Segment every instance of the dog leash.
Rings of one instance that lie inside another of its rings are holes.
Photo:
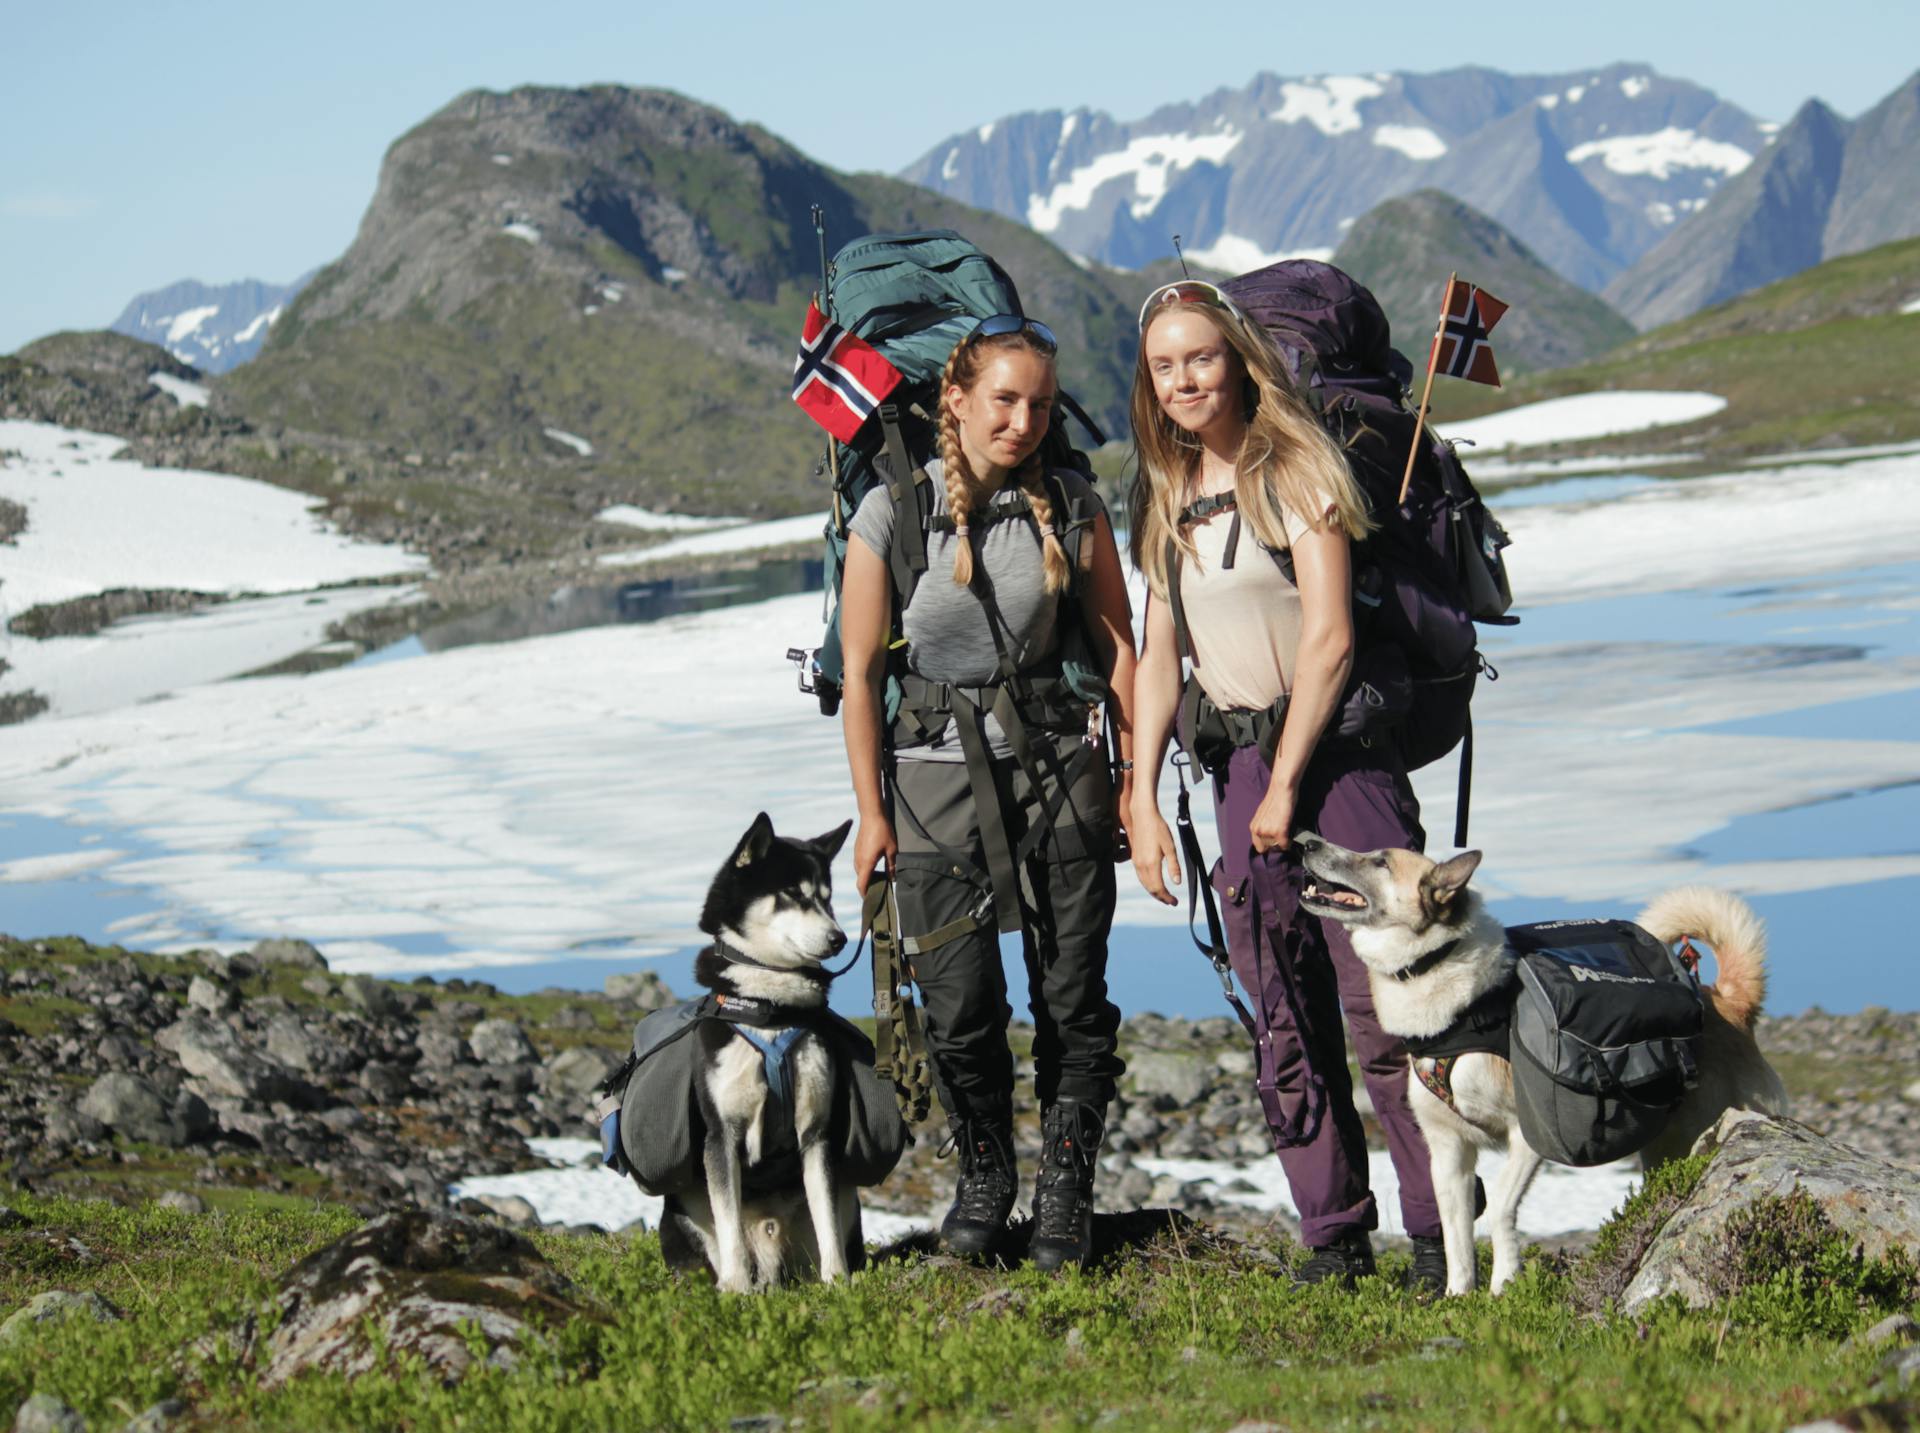
[[[910,975],[901,967],[897,895],[890,863],[884,877],[870,881],[863,902],[861,947],[872,937],[873,959],[875,1073],[893,1083],[900,1112],[909,1129],[926,1119],[931,1108],[932,1078],[921,1019],[912,997]]]

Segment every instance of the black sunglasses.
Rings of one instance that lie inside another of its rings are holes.
[[[1015,314],[999,314],[984,319],[967,335],[966,342],[1024,332],[1032,334],[1044,347],[1057,352],[1058,342],[1052,330],[1039,321]]]

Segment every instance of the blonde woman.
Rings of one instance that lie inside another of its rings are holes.
[[[1085,1263],[1090,1249],[1094,1160],[1121,1063],[1115,1051],[1119,1012],[1106,996],[1107,941],[1114,907],[1115,799],[1105,753],[1089,741],[1090,694],[1071,690],[1061,660],[1064,647],[1083,639],[1115,705],[1122,758],[1128,756],[1134,651],[1129,606],[1112,531],[1099,499],[1077,471],[1047,469],[1039,456],[1056,401],[1055,342],[1045,326],[1014,314],[987,319],[953,349],[940,384],[940,449],[910,515],[900,515],[885,484],[868,494],[852,521],[840,609],[846,670],[843,728],[859,813],[854,876],[863,893],[883,860],[895,884],[899,929],[924,1001],[929,1056],[961,1164],[956,1197],[940,1231],[947,1248],[970,1257],[999,1253],[1018,1185],[1011,1124],[1014,1063],[1007,1037],[1009,1006],[997,935],[1021,933],[1035,1028],[1033,1058],[1044,1129],[1030,1256],[1043,1268]],[[922,522],[925,513],[927,566],[900,613],[888,566],[896,521]],[[901,679],[898,714],[884,709],[888,673]]]
[[[1259,1095],[1312,1252],[1297,1277],[1346,1285],[1374,1270],[1369,1231],[1377,1226],[1364,1135],[1347,1070],[1342,1011],[1400,1180],[1402,1216],[1415,1244],[1415,1285],[1444,1286],[1444,1254],[1425,1144],[1408,1106],[1406,1049],[1378,1025],[1365,974],[1341,926],[1328,929],[1298,906],[1303,877],[1292,835],[1309,829],[1356,850],[1423,845],[1418,807],[1405,773],[1385,744],[1344,744],[1329,732],[1352,662],[1350,543],[1371,529],[1367,506],[1339,450],[1294,393],[1266,337],[1212,284],[1188,281],[1154,290],[1141,310],[1141,343],[1130,404],[1140,470],[1131,500],[1131,549],[1150,591],[1135,689],[1136,752],[1143,764],[1128,820],[1137,875],[1152,896],[1173,904],[1167,883],[1183,879],[1173,837],[1157,806],[1157,773],[1178,709],[1184,747],[1212,773],[1221,857],[1213,872],[1187,871],[1186,880],[1213,880],[1222,905],[1232,966],[1257,1007]],[[1182,705],[1182,657],[1192,662],[1194,686]]]

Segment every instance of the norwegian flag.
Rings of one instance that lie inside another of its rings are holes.
[[[1444,299],[1442,320],[1434,339],[1435,351],[1430,360],[1430,371],[1496,387],[1502,386],[1489,336],[1509,307],[1489,293],[1456,278],[1451,279]]]
[[[815,299],[807,312],[800,348],[794,368],[792,399],[812,418],[842,443],[851,443],[857,431],[903,377],[878,350],[823,315]]]

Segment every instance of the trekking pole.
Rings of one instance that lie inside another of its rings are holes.
[[[1422,439],[1437,363],[1441,335],[1447,315],[1447,304],[1457,278],[1457,271],[1451,273],[1444,292],[1440,316],[1437,321],[1430,347],[1423,394],[1416,421],[1416,428],[1409,450],[1407,463],[1397,501],[1403,505],[1407,499],[1413,470]]]

